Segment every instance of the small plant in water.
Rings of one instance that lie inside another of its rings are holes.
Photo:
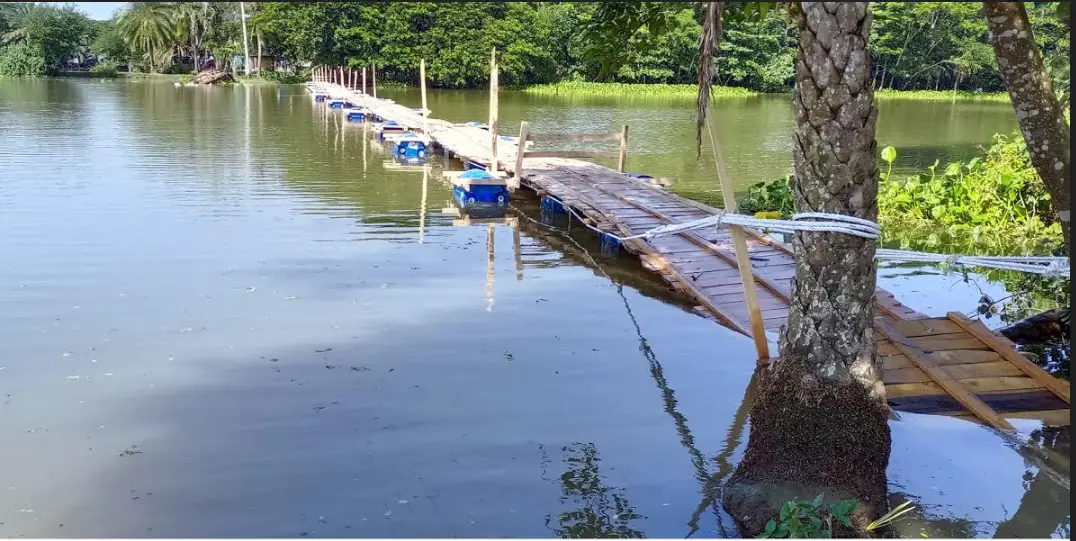
[[[847,527],[851,527],[851,514],[858,503],[854,500],[842,500],[828,505],[828,512],[823,513],[823,495],[820,494],[810,501],[802,501],[795,499],[785,503],[781,508],[778,520],[771,520],[766,524],[764,532],[760,534],[757,538],[832,538],[834,521]]]

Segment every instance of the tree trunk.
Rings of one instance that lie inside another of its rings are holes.
[[[797,233],[793,239],[796,267],[788,322],[781,339],[779,359],[760,374],[760,388],[751,412],[751,426],[746,454],[726,486],[722,502],[747,537],[759,533],[767,521],[777,517],[780,505],[792,498],[809,499],[824,492],[827,502],[845,498],[859,499],[853,522],[859,530],[886,509],[886,474],[891,442],[882,372],[875,355],[874,333],[875,241],[834,233]],[[876,117],[867,46],[871,20],[867,2],[802,2],[798,15],[800,41],[796,58],[797,83],[793,95],[797,123],[793,147],[795,174],[793,185],[798,212],[833,212],[874,221],[877,217]]]
[[[256,71],[260,77],[262,73],[262,64],[261,66],[262,58],[262,37],[259,31],[257,34],[257,54],[258,56],[256,64]]]
[[[992,43],[1002,78],[1008,91],[1033,164],[1051,197],[1051,204],[1061,223],[1066,249],[1070,246],[1069,197],[1069,184],[1070,142],[1069,127],[1034,38],[1027,14],[1022,2],[999,2],[985,1],[984,9],[992,39]]]

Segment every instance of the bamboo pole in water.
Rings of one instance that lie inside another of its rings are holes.
[[[420,211],[419,238],[419,244],[423,244],[424,240],[424,233],[427,210],[428,179],[429,175],[429,166],[424,166],[423,171],[423,176],[421,196]]]
[[[618,163],[618,171],[624,174],[626,165],[626,158],[628,134],[628,126],[626,123],[622,129],[620,140],[620,145]]]
[[[520,224],[517,218],[513,226],[513,248],[515,261],[516,277],[517,281],[523,281],[523,263],[521,249],[521,239]]]
[[[490,73],[490,94],[489,129],[491,137],[491,156],[490,163],[488,168],[490,172],[495,174],[498,169],[497,156],[498,158],[498,109],[499,105],[498,100],[498,93],[499,79],[496,58],[496,50],[494,47],[491,54]]]
[[[366,69],[364,66],[362,69],[362,84],[361,93],[365,95],[367,92],[367,88]]]
[[[376,80],[376,65],[371,66],[372,86],[372,94],[373,98],[377,99]]]
[[[760,365],[765,363],[769,358],[768,344],[760,308],[744,231],[739,225],[728,225],[729,230],[733,243],[738,268],[744,290],[745,299],[749,314],[752,334],[758,357],[757,361]],[[721,186],[725,212],[733,213],[737,212],[737,204],[731,182],[726,170],[719,143],[708,118],[706,122],[714,152],[718,179]]]
[[[420,79],[421,97],[422,115],[424,118],[428,116],[426,84],[425,67],[425,63],[424,59],[420,59]]]

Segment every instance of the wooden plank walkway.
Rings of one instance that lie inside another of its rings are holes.
[[[956,312],[944,318],[931,318],[903,305],[882,288],[876,290],[878,353],[883,365],[887,395],[894,410],[961,417],[1007,431],[1014,429],[1008,419],[1033,418],[1052,424],[1069,424],[1069,382],[1053,377],[1018,353],[1012,343]],[[593,227],[625,238],[659,226],[713,216],[718,210],[676,195],[645,182],[592,163],[572,158],[524,158],[520,186],[561,200]],[[731,237],[727,229],[710,228],[652,239],[625,240],[622,248],[639,257],[645,267],[658,273],[670,286],[698,303],[696,310],[739,332],[750,336],[749,316]],[[786,323],[795,264],[790,247],[759,232],[748,230],[748,251],[768,340],[775,343],[780,327]],[[447,151],[468,161],[487,166],[492,159],[489,130],[425,118],[405,107],[337,87],[322,86],[336,96],[347,96],[355,103],[426,134]],[[498,142],[497,169],[514,173],[517,146],[514,140],[502,137]]]

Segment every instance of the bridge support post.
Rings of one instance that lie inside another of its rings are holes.
[[[523,163],[525,155],[526,144],[529,137],[529,123],[524,120],[521,125],[516,155],[515,165],[513,175],[508,186],[512,189],[517,189],[521,186]]]
[[[626,123],[621,130],[618,166],[618,170],[621,174],[625,172],[628,134],[628,126]]]
[[[737,265],[744,290],[745,299],[750,319],[750,324],[758,358],[757,362],[761,365],[769,361],[769,349],[761,312],[745,235],[742,227],[734,225],[728,225],[735,252]],[[717,173],[721,187],[724,206],[726,212],[733,213],[737,211],[737,205],[731,181],[726,171],[719,143],[707,118],[707,126],[714,148]]]
[[[496,59],[496,50],[494,47],[491,54],[490,75],[490,106],[489,129],[491,136],[491,152],[490,163],[488,169],[490,173],[496,174],[498,167],[498,110],[499,106],[498,97],[499,75]]]

